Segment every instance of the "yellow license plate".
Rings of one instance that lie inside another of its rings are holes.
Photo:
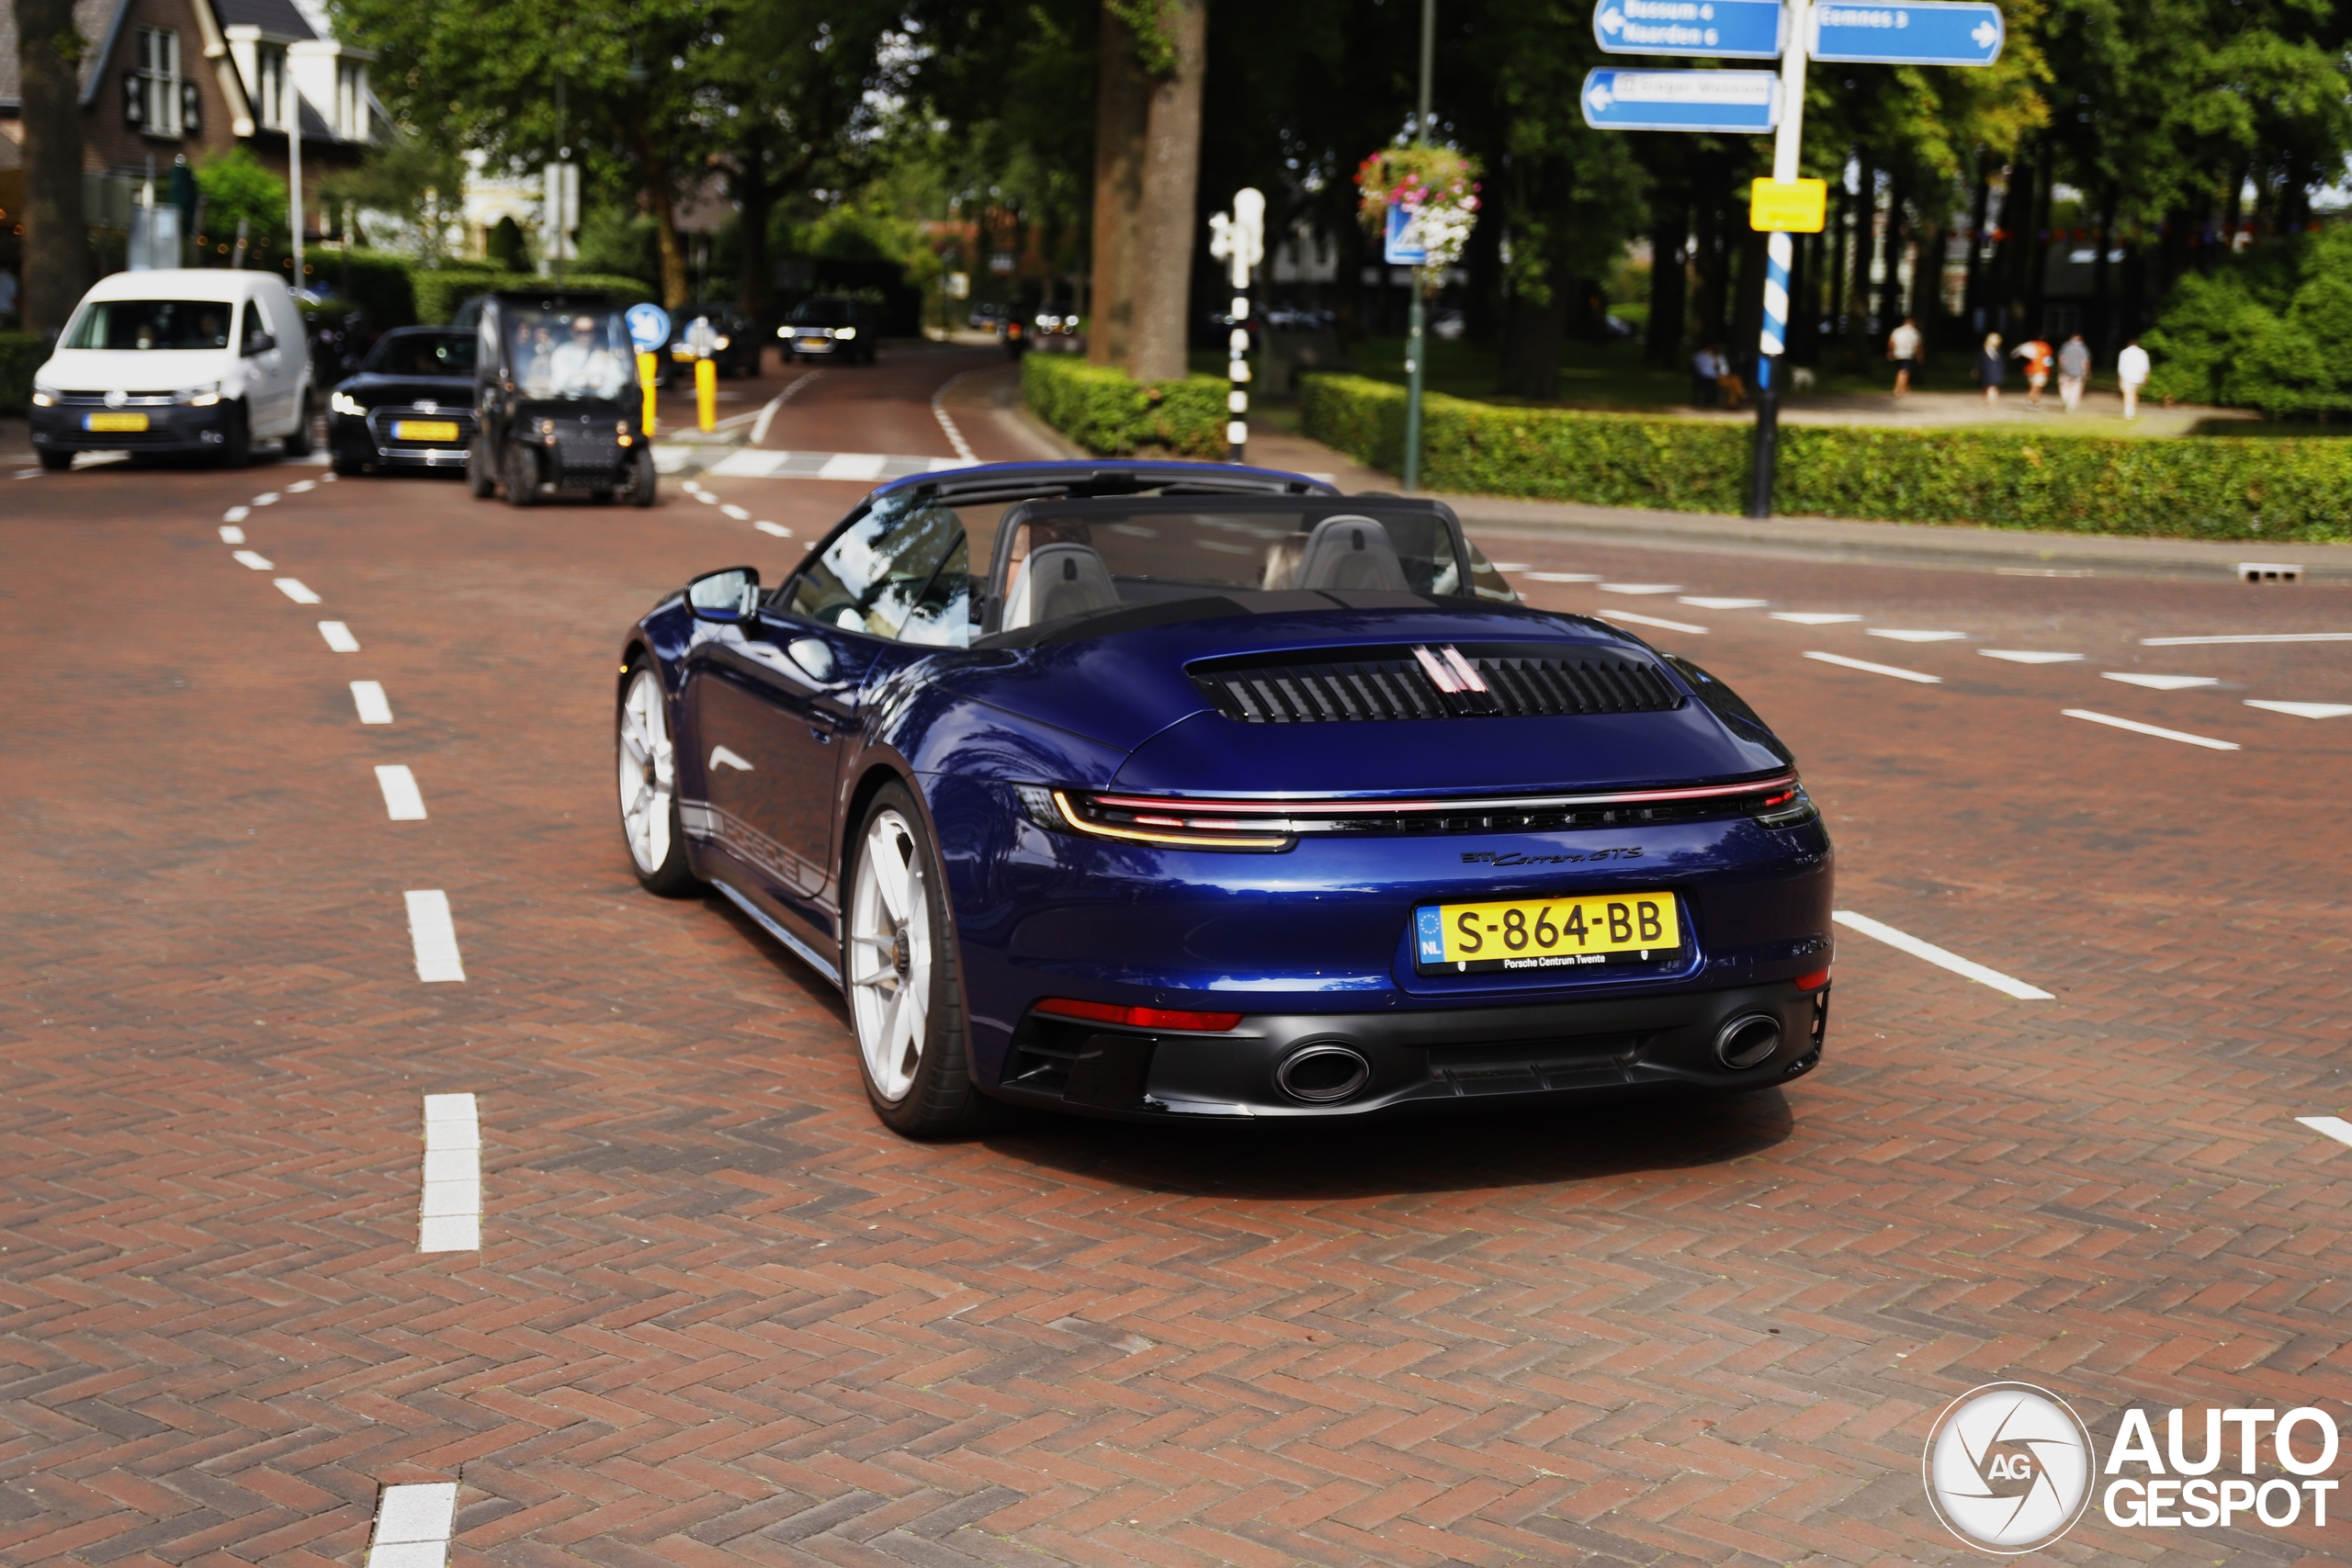
[[[85,416],[85,430],[93,433],[143,433],[149,430],[149,416],[143,412],[96,412]]]
[[[690,346],[681,344],[673,347],[672,351],[673,361],[692,361],[695,356],[695,350]]]
[[[392,432],[394,439],[419,442],[455,443],[459,437],[459,427],[456,422],[404,420],[393,422]]]
[[[1497,972],[1566,967],[1658,958],[1683,946],[1677,901],[1670,892],[1640,892],[1554,898],[1522,899],[1425,907],[1416,909],[1416,964],[1422,972]]]

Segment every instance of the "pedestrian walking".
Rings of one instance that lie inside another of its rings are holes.
[[[2135,337],[2130,341],[2119,355],[2118,373],[2126,421],[2135,419],[2140,389],[2149,378],[2151,370],[2150,357]]]
[[[1720,399],[1719,378],[1723,370],[1713,344],[1703,344],[1693,354],[1691,363],[1692,383],[1692,400],[1695,405],[1704,407],[1715,406]]]
[[[2043,339],[2036,336],[2012,351],[2012,356],[2024,359],[2030,407],[2038,410],[2041,405],[2041,395],[2049,381],[2053,355],[2051,345]]]
[[[1716,344],[1713,351],[1717,371],[1717,384],[1722,393],[1724,407],[1737,411],[1744,406],[1747,395],[1744,380],[1731,357],[1721,345]]]
[[[1913,373],[1921,357],[1923,338],[1914,318],[1906,316],[1888,337],[1887,356],[1896,368],[1893,395],[1899,400],[1908,395]]]
[[[1997,405],[2006,372],[2006,358],[2003,353],[2003,338],[1999,333],[1988,333],[1984,338],[1972,372],[1973,377],[1982,384],[1988,408]]]
[[[2071,334],[2057,355],[2057,369],[2063,406],[2067,413],[2078,412],[2092,364],[2092,355],[2080,333]]]

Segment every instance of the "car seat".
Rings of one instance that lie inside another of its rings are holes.
[[[1056,542],[1035,548],[1017,567],[1008,592],[1002,629],[1009,631],[1120,606],[1121,599],[1100,553],[1087,545]]]
[[[1409,584],[1386,529],[1370,517],[1342,514],[1326,518],[1316,525],[1306,543],[1295,585],[1303,590],[1410,592]]]

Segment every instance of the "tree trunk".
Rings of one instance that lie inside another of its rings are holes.
[[[1524,290],[1515,291],[1509,300],[1505,336],[1498,378],[1498,389],[1504,394],[1541,400],[1553,400],[1558,396],[1563,337],[1577,281],[1555,268],[1549,278],[1548,299],[1539,304],[1530,299]]]
[[[1136,285],[1135,272],[1146,138],[1151,84],[1138,62],[1134,31],[1105,5],[1102,10],[1098,52],[1098,77],[1088,357],[1096,366],[1125,367],[1131,355]]]
[[[2096,247],[2089,331],[2086,337],[2098,363],[2105,363],[2118,346],[2112,340],[2114,315],[2110,288],[2111,276],[2109,255],[2117,195],[2110,189],[2094,235]]]
[[[735,152],[736,166],[729,183],[739,204],[738,305],[763,339],[770,329],[771,287],[768,231],[776,188],[764,164],[765,138],[755,133],[747,137]]]
[[[1817,320],[1818,310],[1813,299],[1818,271],[1818,248],[1815,236],[1800,233],[1792,236],[1792,263],[1789,287],[1790,318],[1784,324],[1784,361],[1790,365],[1813,365],[1816,358],[1810,323]]]
[[[1760,355],[1764,285],[1769,235],[1742,226],[1737,248],[1738,266],[1734,318],[1731,328],[1730,353],[1734,364],[1743,367],[1743,374],[1751,389],[1757,383],[1756,370]]]
[[[1724,238],[1723,205],[1717,170],[1708,164],[1702,168],[1695,197],[1698,285],[1693,338],[1701,347],[1718,343],[1723,338],[1728,281],[1729,255]]]
[[[1141,203],[1136,225],[1136,288],[1130,375],[1142,381],[1182,379],[1186,374],[1193,258],[1200,222],[1197,206],[1204,75],[1205,72],[1206,0],[1163,0],[1159,14],[1170,37],[1176,60],[1171,73],[1152,84],[1145,135]]]
[[[1686,199],[1664,198],[1656,208],[1651,237],[1652,255],[1648,321],[1645,334],[1645,356],[1650,364],[1666,368],[1679,368],[1682,363],[1688,281],[1683,254],[1689,232],[1689,207]]]
[[[1866,162],[1860,166],[1856,209],[1852,287],[1853,308],[1846,321],[1849,368],[1860,369],[1868,363],[1869,344],[1879,312],[1880,292],[1884,281],[1878,275],[1883,264],[1879,232],[1878,171]]]
[[[24,329],[35,333],[59,331],[89,285],[92,265],[82,195],[83,152],[77,65],[91,43],[75,33],[73,0],[17,0],[21,87],[25,197],[21,314]]]
[[[1830,322],[1826,335],[1816,324],[1814,330],[1815,346],[1814,364],[1819,364],[1823,335],[1833,340],[1842,335],[1849,267],[1849,263],[1852,203],[1841,182],[1831,186],[1831,205],[1824,238],[1828,252],[1826,315]]]
[[[2053,212],[2054,159],[2046,153],[2036,181],[2036,204],[2030,220],[2031,231],[2025,254],[2028,267],[2027,317],[2023,329],[2038,337],[2043,333],[2049,236]]]
[[[1990,190],[1984,154],[1981,149],[1969,231],[1969,242],[1964,263],[1964,277],[1962,308],[1962,329],[1956,338],[1964,341],[1978,333],[1978,312],[1982,307],[1981,273],[1985,228],[1988,220]]]

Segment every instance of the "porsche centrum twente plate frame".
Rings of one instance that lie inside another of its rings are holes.
[[[1670,892],[1651,891],[1424,906],[1416,909],[1416,965],[1421,973],[1488,973],[1654,960],[1679,950],[1683,945],[1677,899]]]

